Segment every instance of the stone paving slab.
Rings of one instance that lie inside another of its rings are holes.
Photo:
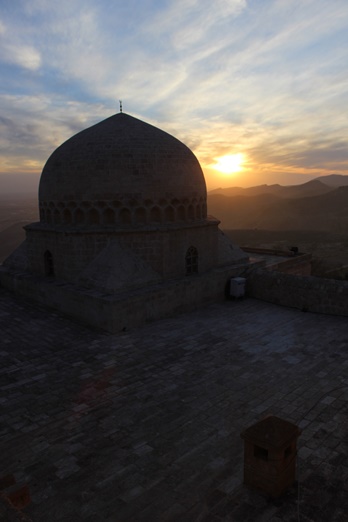
[[[227,302],[116,335],[90,329],[28,301],[18,299],[0,288],[0,410],[1,474],[14,473],[18,482],[29,484],[32,502],[24,511],[35,522],[75,521],[98,522],[155,522],[288,521],[339,522],[348,520],[348,405],[348,318],[310,314],[249,299]],[[269,413],[299,425],[303,431],[299,439],[298,482],[281,499],[273,500],[243,486],[243,443],[239,433]]]

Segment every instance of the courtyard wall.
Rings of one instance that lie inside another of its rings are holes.
[[[250,296],[280,305],[297,308],[305,311],[337,315],[348,316],[348,282],[303,275],[299,275],[272,270],[268,267],[263,267],[255,270],[250,273],[247,279],[247,292]]]

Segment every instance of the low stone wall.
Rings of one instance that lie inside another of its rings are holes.
[[[272,264],[266,265],[265,269],[269,271],[275,271],[290,274],[306,276],[311,276],[311,262],[312,258],[311,254],[300,254],[300,255],[281,260]]]
[[[287,252],[272,249],[268,249],[249,247],[243,247],[242,249],[247,253],[255,254],[264,259],[264,265],[265,269],[274,271],[274,270],[290,274],[305,275],[311,275],[311,264],[312,254]],[[269,261],[270,258],[274,261]]]
[[[257,269],[250,273],[247,279],[247,284],[246,288],[248,295],[260,299],[277,304],[296,308],[306,311],[328,314],[348,316],[348,282],[321,278],[310,276],[304,276],[270,270],[271,267]]]

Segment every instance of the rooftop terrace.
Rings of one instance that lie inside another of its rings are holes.
[[[111,334],[86,328],[60,315],[0,289],[0,413],[1,473],[14,473],[17,480],[29,484],[32,502],[24,511],[36,522],[74,521],[99,522],[219,522],[223,521],[290,522],[348,521],[348,329],[347,318],[312,314],[276,306],[252,299],[226,302],[119,334]],[[239,434],[267,414],[273,414],[300,426],[298,465],[298,482],[281,498],[273,500],[243,486],[243,443]]]

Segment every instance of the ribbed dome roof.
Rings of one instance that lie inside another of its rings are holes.
[[[202,170],[197,159],[188,147],[166,132],[124,113],[119,113],[75,135],[55,150],[48,160],[42,172],[39,189],[40,209],[51,206],[51,210],[59,204],[61,208],[70,206],[71,209],[85,205],[110,206],[113,200],[116,207],[163,205],[173,205],[186,200],[186,204],[206,202],[206,187]],[[204,218],[203,213],[194,214],[193,220]]]

